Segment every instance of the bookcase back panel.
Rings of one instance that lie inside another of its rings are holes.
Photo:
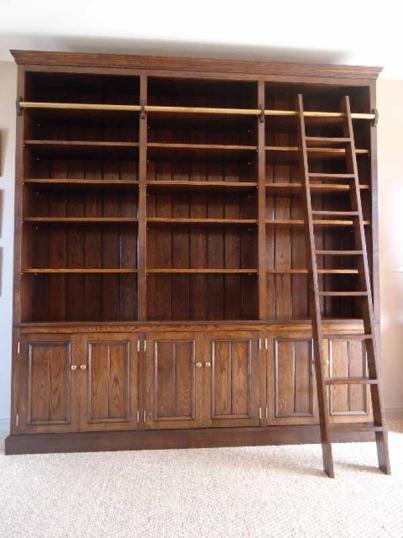
[[[251,320],[258,319],[258,288],[256,275],[227,275],[213,274],[171,275],[149,274],[147,278],[147,317],[150,321],[189,320]]]
[[[32,72],[27,75],[26,84],[26,96],[28,100],[43,102],[91,103],[122,104],[138,104],[139,100],[139,78],[131,76],[102,75],[78,73],[62,73],[52,72],[46,73],[36,72]]]
[[[28,274],[23,276],[21,290],[25,298],[22,311],[22,321],[38,322],[51,321],[132,321],[137,319],[137,280],[135,275],[76,274]]]
[[[126,112],[79,110],[33,110],[27,123],[25,133],[27,139],[38,140],[66,140],[97,141],[111,141],[138,142],[138,112]]]
[[[150,77],[148,81],[148,105],[155,105],[208,107],[227,108],[255,108],[257,103],[257,82],[220,80]]]

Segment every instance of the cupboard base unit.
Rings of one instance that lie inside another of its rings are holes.
[[[167,325],[151,324],[120,326],[79,326],[50,326],[22,327],[15,330],[16,346],[13,375],[14,405],[10,436],[7,440],[7,452],[64,450],[88,450],[117,447],[156,448],[276,443],[315,442],[318,432],[317,398],[312,353],[312,333],[308,322],[291,324],[171,324]],[[335,426],[332,435],[341,440],[367,440],[372,417],[368,387],[358,384],[328,386],[329,421]],[[365,374],[364,337],[360,323],[343,323],[328,324],[329,336],[323,344],[329,378],[354,380]],[[353,424],[363,431],[356,437]],[[103,434],[106,440],[96,446]]]
[[[109,451],[124,450],[179,449],[271,445],[314,444],[321,442],[320,437],[319,426],[311,425],[303,426],[276,426],[264,428],[257,427],[212,429],[167,430],[95,432],[78,433],[36,434],[11,435],[6,438],[5,451],[6,455],[51,453]],[[374,442],[374,433],[354,431],[356,432],[339,432],[334,434],[334,442]],[[270,460],[266,465],[270,468]]]

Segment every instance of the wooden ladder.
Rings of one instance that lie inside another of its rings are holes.
[[[307,137],[304,114],[303,97],[299,93],[297,100],[300,146],[301,170],[303,174],[303,191],[306,214],[305,221],[308,271],[311,277],[310,293],[314,358],[317,388],[320,429],[324,471],[330,477],[334,477],[331,440],[333,431],[355,432],[369,431],[374,432],[377,448],[379,467],[385,474],[390,474],[387,434],[384,420],[382,396],[379,381],[379,366],[370,277],[363,217],[354,136],[349,97],[345,96],[342,101],[343,123],[344,136],[340,138],[328,137]],[[368,377],[352,378],[324,378],[323,339],[332,335],[323,333],[321,306],[321,298],[326,296],[357,297],[361,301],[364,332],[362,337],[366,350]],[[335,384],[354,384],[369,385],[373,412],[373,423],[336,425],[329,423],[327,396],[327,386]],[[319,256],[343,256],[354,257],[357,261],[359,291],[324,291],[320,289],[317,262]],[[324,217],[351,219],[353,224],[354,250],[318,250],[315,243],[316,222]],[[350,211],[317,211],[312,209],[311,184],[316,180],[347,181],[349,186]],[[321,146],[344,147],[347,173],[310,173],[308,155],[310,147],[317,148]]]

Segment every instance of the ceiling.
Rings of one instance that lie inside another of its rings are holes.
[[[198,3],[187,0],[107,0],[71,0],[64,2],[53,0],[0,0],[0,61],[11,61],[10,49],[98,52],[193,56],[329,63],[384,66],[383,78],[403,78],[403,63],[401,57],[403,46],[403,33],[398,0],[338,0],[334,2],[319,0],[290,1],[250,0],[204,0]]]

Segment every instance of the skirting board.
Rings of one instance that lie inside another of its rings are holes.
[[[305,425],[303,426],[279,426],[263,428],[234,428],[174,430],[123,431],[49,434],[20,434],[8,436],[5,441],[5,454],[12,454],[97,451],[158,449],[199,448],[241,446],[272,445],[316,443],[320,443],[319,427],[315,425]],[[374,434],[370,432],[334,432],[333,437],[334,442],[359,442],[374,441]]]

